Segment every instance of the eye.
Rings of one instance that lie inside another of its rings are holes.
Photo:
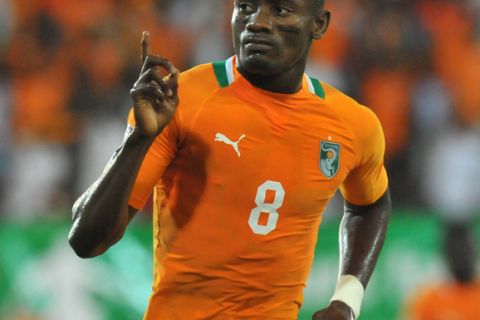
[[[279,5],[274,8],[275,14],[281,17],[285,17],[291,14],[293,11],[292,9],[283,5]]]
[[[251,13],[255,12],[255,8],[253,4],[245,1],[242,1],[238,3],[237,6],[240,12],[247,14],[251,14]]]

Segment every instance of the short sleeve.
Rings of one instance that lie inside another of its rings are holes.
[[[142,209],[152,192],[155,186],[161,178],[166,168],[170,163],[174,157],[177,149],[177,144],[178,120],[175,116],[170,123],[155,140],[145,156],[133,187],[128,203],[131,206],[137,209]],[[132,109],[129,114],[128,125],[132,129],[135,125],[133,111]]]
[[[360,105],[360,112],[356,119],[353,130],[356,137],[356,153],[357,165],[351,170],[346,179],[340,188],[340,190],[346,200],[356,205],[368,205],[373,203],[379,199],[385,192],[388,186],[388,179],[384,164],[385,142],[383,131],[380,123],[378,119],[371,110]]]

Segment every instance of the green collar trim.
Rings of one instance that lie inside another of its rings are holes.
[[[212,64],[217,81],[222,89],[232,84],[235,80],[233,70],[233,57],[228,58],[230,59],[220,61],[216,61],[212,63]],[[307,75],[307,79],[309,90],[312,93],[325,100],[325,91],[322,85],[318,79],[308,76]]]
[[[229,58],[229,59],[221,61],[216,61],[212,63],[212,64],[217,81],[222,88],[228,87],[230,85],[234,82],[233,63],[233,57]]]
[[[315,78],[308,76],[307,75],[307,79],[310,92],[314,94],[323,99],[325,99],[325,91],[319,80]]]

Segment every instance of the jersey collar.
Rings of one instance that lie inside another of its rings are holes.
[[[233,56],[224,61],[218,61],[213,63],[214,70],[218,81],[221,87],[227,87],[238,81],[239,79],[243,78],[236,68],[236,56]],[[325,93],[322,85],[319,80],[309,76],[305,72],[303,79],[301,92],[307,90],[310,94],[316,95],[324,99],[325,97]]]

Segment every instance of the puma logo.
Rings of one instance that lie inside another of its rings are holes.
[[[224,135],[220,133],[217,133],[215,136],[215,141],[222,142],[226,144],[231,145],[239,157],[241,156],[238,145],[239,143],[245,136],[243,133],[238,140],[234,142]]]

